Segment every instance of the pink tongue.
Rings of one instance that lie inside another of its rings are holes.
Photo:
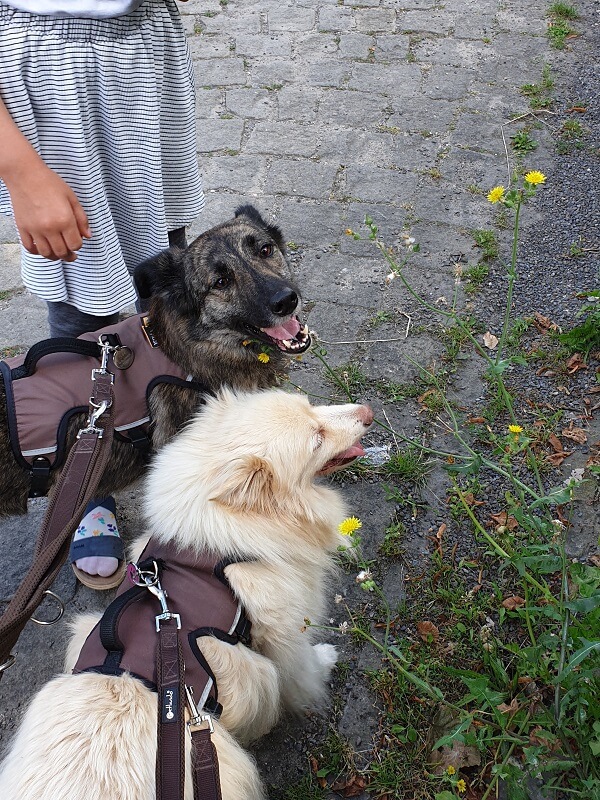
[[[298,319],[294,317],[289,320],[280,326],[271,328],[262,328],[261,330],[273,339],[282,340],[293,339],[301,329]]]
[[[360,444],[356,444],[351,447],[343,453],[338,456],[337,459],[344,459],[355,458],[360,457],[365,455],[364,448]]]

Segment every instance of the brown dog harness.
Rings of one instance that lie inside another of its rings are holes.
[[[217,685],[210,667],[202,655],[196,641],[199,637],[212,635],[229,644],[250,644],[250,624],[226,579],[223,569],[234,561],[215,562],[214,558],[198,555],[190,550],[177,550],[171,545],[160,544],[151,538],[136,566],[144,572],[156,563],[161,587],[169,600],[169,612],[179,616],[187,685],[193,687],[197,707],[218,717],[222,709],[218,701]],[[85,642],[73,672],[91,671],[109,675],[120,675],[126,672],[139,679],[152,690],[156,691],[156,667],[155,663],[157,599],[144,583],[133,583],[137,575],[130,564],[128,574],[118,590],[115,598]]]
[[[159,754],[157,761],[157,796],[170,800],[176,791],[183,792],[184,774],[183,750],[180,740],[186,696],[191,715],[189,726],[193,744],[193,782],[199,798],[219,797],[218,770],[209,730],[202,729],[201,722],[220,717],[222,707],[218,701],[218,688],[214,674],[198,647],[197,639],[202,636],[214,636],[225,643],[249,645],[251,625],[224,574],[225,567],[235,561],[224,560],[217,562],[209,556],[198,556],[193,550],[178,550],[171,544],[163,544],[151,539],[136,565],[129,565],[128,576],[121,585],[115,598],[86,640],[73,670],[74,674],[93,672],[109,675],[130,674],[158,693],[158,720]],[[163,613],[157,614],[157,598]],[[181,782],[176,790],[172,784]]]
[[[150,424],[149,397],[156,385],[170,383],[208,394],[208,389],[187,375],[163,353],[150,330],[147,316],[135,315],[119,323],[73,339],[66,338],[48,339],[34,345],[26,354],[0,361],[0,374],[4,383],[10,444],[17,463],[32,474],[31,497],[46,494],[50,472],[64,463],[67,449],[66,440],[69,423],[74,415],[86,413],[89,405],[89,374],[100,358],[99,338],[110,343],[116,348],[113,354],[115,437],[128,442],[145,453],[150,450]]]

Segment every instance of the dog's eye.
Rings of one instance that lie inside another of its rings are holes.
[[[213,287],[218,289],[222,289],[226,288],[231,285],[232,281],[232,277],[229,275],[222,275],[214,281]]]
[[[259,254],[261,258],[268,258],[272,256],[274,249],[272,243],[267,243],[262,245],[260,249]]]

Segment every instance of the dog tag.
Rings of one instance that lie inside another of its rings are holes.
[[[120,370],[127,370],[133,363],[135,357],[133,351],[128,346],[120,346],[113,352],[113,361],[115,366]]]

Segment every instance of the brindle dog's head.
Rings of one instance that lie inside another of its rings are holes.
[[[150,299],[150,315],[153,332],[167,355],[200,379],[208,381],[211,385],[225,383],[238,388],[272,385],[282,364],[282,354],[295,355],[305,351],[311,345],[308,330],[295,316],[300,304],[299,290],[290,280],[281,231],[274,225],[268,224],[254,207],[247,205],[237,209],[234,218],[203,233],[185,250],[171,249],[137,267],[133,276],[141,298]]]

